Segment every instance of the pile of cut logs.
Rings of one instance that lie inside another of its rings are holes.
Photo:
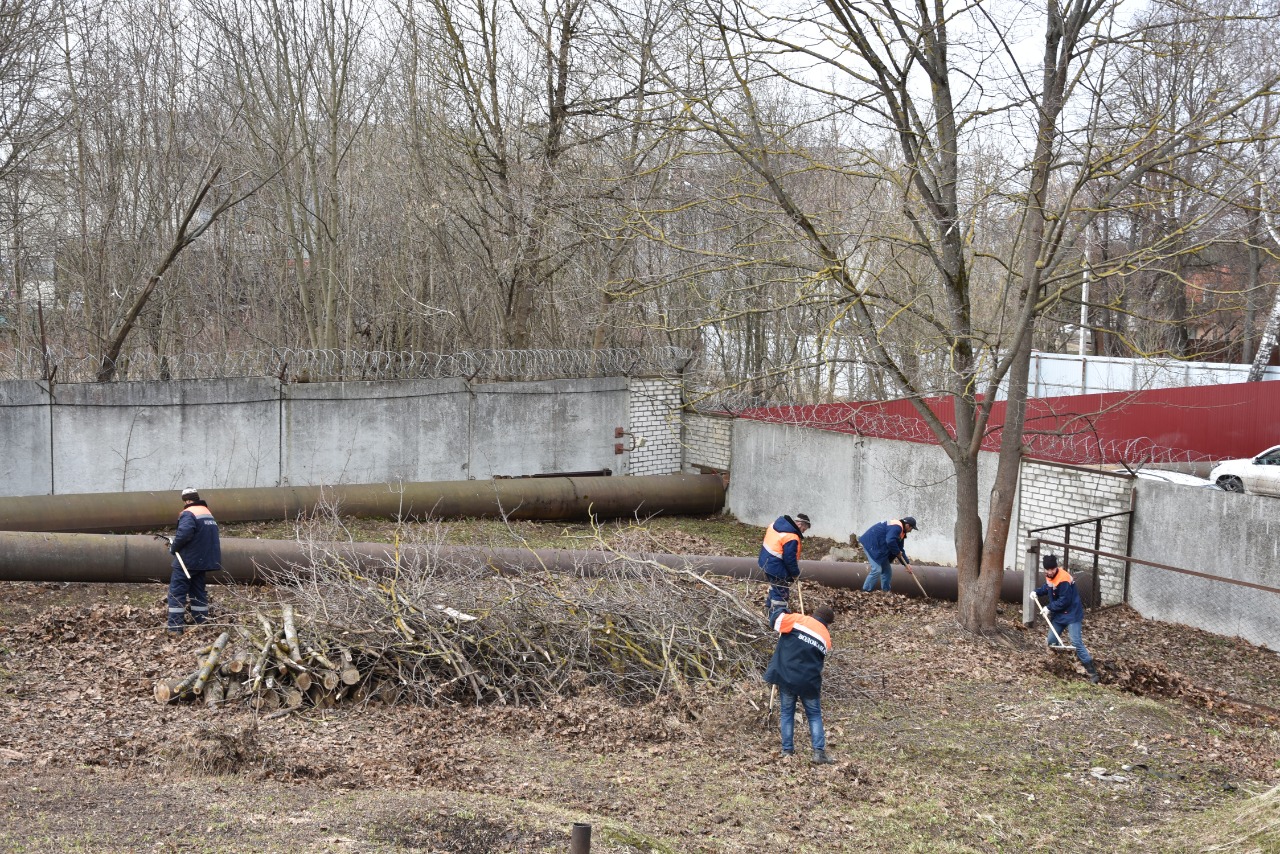
[[[159,703],[200,700],[212,708],[231,701],[244,701],[260,711],[297,708],[306,705],[328,708],[347,696],[363,699],[378,694],[363,684],[365,676],[355,664],[349,650],[330,651],[300,646],[292,606],[282,605],[280,627],[276,627],[264,616],[258,615],[262,633],[258,634],[240,627],[235,628],[240,640],[228,653],[230,632],[223,632],[212,645],[199,651],[200,663],[194,671],[179,679],[166,679],[155,682],[154,695]]]

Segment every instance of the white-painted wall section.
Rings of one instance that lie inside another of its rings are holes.
[[[1024,461],[1020,470],[1019,535],[1025,549],[1028,545],[1029,530],[1105,516],[1113,517],[1100,521],[1096,528],[1092,525],[1073,525],[1071,542],[1093,549],[1096,533],[1098,550],[1124,555],[1128,546],[1129,515],[1113,516],[1130,510],[1134,476],[1037,461]],[[1101,557],[1098,563],[1100,604],[1110,605],[1124,602],[1124,563]],[[1068,571],[1078,575],[1093,570],[1093,556],[1082,552],[1066,555]],[[1036,535],[1041,539],[1065,541],[1065,529],[1059,528]],[[1063,555],[1064,548],[1047,546],[1045,550]]]
[[[807,513],[813,518],[813,534],[847,542],[850,534],[859,535],[878,521],[910,515],[916,517],[920,529],[908,537],[907,554],[915,560],[948,565],[956,564],[954,529],[956,518],[955,476],[950,460],[940,447],[915,443],[869,438],[808,428],[738,419],[734,425],[732,449],[733,464],[727,507],[742,522],[764,526],[781,514]],[[980,512],[985,520],[995,473],[995,455],[984,453],[980,462]],[[1017,568],[1015,536],[1006,552],[1006,568]]]

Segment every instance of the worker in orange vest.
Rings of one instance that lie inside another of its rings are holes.
[[[771,614],[775,607],[786,607],[789,600],[791,582],[800,575],[798,563],[804,534],[811,527],[810,518],[801,512],[794,517],[784,515],[775,520],[765,532],[758,562],[771,584],[765,608],[766,615]]]
[[[809,728],[814,764],[832,764],[833,760],[826,753],[826,741],[820,703],[822,675],[826,659],[833,648],[829,628],[834,620],[834,610],[827,605],[815,608],[812,616],[790,613],[783,604],[771,613],[773,629],[780,633],[773,657],[764,676],[765,681],[778,687],[780,703],[780,731],[783,757],[794,756],[794,720],[797,701],[803,704]]]

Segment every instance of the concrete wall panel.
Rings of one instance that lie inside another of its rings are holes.
[[[284,386],[284,483],[297,485],[464,480],[469,476],[467,439],[470,401],[466,384],[462,379],[294,384]]]
[[[622,458],[614,453],[615,427],[627,427],[628,382],[624,377],[541,381],[536,383],[493,383],[472,385],[472,426],[469,475],[481,479],[496,476],[514,476],[564,471],[584,471],[608,468],[620,473]]]
[[[67,384],[56,387],[52,418],[53,493],[169,490],[193,484],[198,487],[277,486],[279,473],[279,383],[274,379],[244,378],[188,381]]]
[[[740,419],[734,423],[732,450],[733,467],[728,497],[728,509],[744,522],[764,526],[783,513],[806,512],[813,518],[813,534],[846,542],[851,534],[858,535],[877,522],[912,514],[921,528],[908,538],[907,553],[913,560],[955,565],[955,476],[950,460],[940,447],[907,442],[867,438],[814,429]],[[995,454],[984,454],[980,464],[980,511],[984,517],[995,471]],[[1011,537],[1005,566],[1016,569],[1016,539]]]
[[[1131,555],[1174,567],[1255,583],[1280,590],[1280,500],[1263,496],[1241,495],[1140,479],[1135,486],[1137,493]],[[1145,617],[1189,625],[1280,650],[1280,593],[1272,593],[1135,564],[1130,571],[1130,604]]]
[[[52,495],[53,485],[52,460],[51,413],[50,400],[44,383],[35,381],[0,381],[0,496]]]

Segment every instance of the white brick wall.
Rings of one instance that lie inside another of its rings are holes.
[[[699,473],[708,468],[727,473],[730,469],[733,423],[733,417],[686,413],[684,417],[684,449],[683,470],[687,473]]]
[[[629,380],[628,420],[630,436],[617,440],[632,449],[623,454],[622,470],[631,475],[657,475],[678,473],[682,470],[681,387],[677,381],[658,378]],[[645,442],[638,447],[634,447],[642,436]]]
[[[1029,544],[1028,530],[1131,510],[1132,476],[1057,464],[1023,461],[1019,497],[1019,537],[1025,549]],[[1129,516],[1120,516],[1102,521],[1098,546],[1094,545],[1096,524],[1073,526],[1070,541],[1085,547],[1116,553],[1127,553]],[[1124,590],[1124,565],[1121,561],[1099,559],[1099,580],[1100,602],[1105,605],[1122,603]],[[1068,570],[1075,574],[1092,572],[1093,555],[1074,551],[1069,556]],[[1054,529],[1035,536],[1061,541],[1065,538],[1063,529]],[[1061,553],[1061,547],[1045,547]]]

